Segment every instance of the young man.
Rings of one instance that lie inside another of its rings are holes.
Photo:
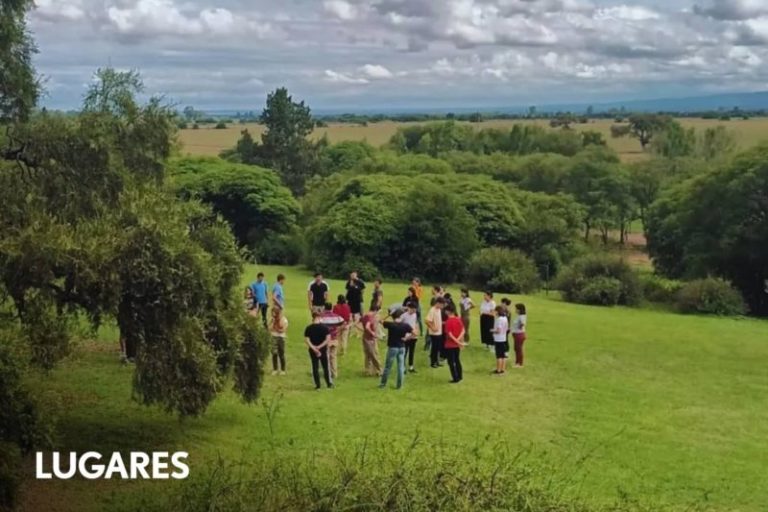
[[[406,303],[406,310],[402,315],[402,322],[412,327],[413,336],[409,337],[405,342],[406,355],[408,362],[408,371],[411,373],[416,373],[414,362],[415,352],[417,340],[421,332],[418,323],[417,303],[413,301]]]
[[[362,339],[364,356],[365,360],[364,367],[364,373],[368,376],[377,376],[381,375],[381,367],[378,354],[378,312],[372,310],[362,317],[361,321],[363,328],[363,334]]]
[[[422,320],[422,312],[421,307],[423,295],[423,290],[420,278],[414,277],[411,282],[411,286],[414,290],[414,294],[416,298],[417,302],[417,319],[420,333],[424,330]]]
[[[388,349],[384,369],[379,387],[385,389],[394,360],[397,359],[397,376],[396,389],[401,389],[403,385],[405,370],[405,341],[413,336],[411,325],[402,322],[402,310],[396,310],[392,316],[393,321],[385,321],[383,324],[388,333]]]
[[[357,272],[351,272],[348,280],[346,284],[346,300],[352,313],[353,323],[357,324],[362,316],[362,311],[363,295],[365,288],[365,284],[358,276]]]
[[[264,326],[267,327],[268,297],[268,285],[264,279],[264,273],[258,272],[256,281],[250,285],[253,295],[254,307],[258,309],[258,311],[261,315]]]
[[[445,342],[444,349],[448,363],[452,378],[451,383],[459,383],[463,378],[463,372],[460,357],[460,351],[466,344],[464,340],[465,331],[463,323],[461,319],[457,314],[455,307],[449,306],[445,308],[449,317],[444,326],[445,338]]]
[[[442,366],[439,361],[440,355],[442,353],[444,340],[443,333],[443,327],[442,310],[445,305],[445,300],[441,297],[437,297],[427,316],[426,321],[430,345],[430,361],[432,369]]]
[[[374,282],[374,288],[372,292],[372,297],[370,309],[373,310],[380,311],[382,307],[383,303],[383,292],[381,288],[382,284],[382,280],[377,278]]]
[[[304,334],[305,340],[312,365],[312,372],[315,385],[317,390],[321,389],[319,371],[319,366],[322,366],[323,371],[326,384],[328,388],[333,388],[333,383],[330,374],[328,364],[328,346],[330,342],[330,333],[329,328],[321,323],[321,313],[313,313],[313,323],[306,327]]]
[[[325,309],[325,305],[328,301],[329,288],[328,284],[324,281],[321,273],[316,273],[313,280],[309,284],[307,292],[308,292],[308,306],[311,313],[323,313]]]
[[[277,307],[281,309],[281,310],[285,310],[285,302],[284,291],[283,287],[285,280],[285,276],[282,274],[278,274],[276,282],[272,290],[272,299],[273,307]]]
[[[321,318],[321,323],[329,328],[328,360],[331,376],[335,380],[338,376],[338,372],[337,357],[338,353],[340,328],[345,322],[344,318],[333,312],[333,305],[330,303],[326,303]]]

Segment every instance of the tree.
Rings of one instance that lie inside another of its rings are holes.
[[[34,43],[27,30],[25,19],[27,11],[33,7],[33,0],[4,0],[0,9],[0,126],[13,122],[26,121],[37,102],[40,91],[38,79],[32,64],[32,57],[37,51]]]
[[[701,158],[708,160],[730,155],[736,150],[737,146],[736,139],[732,132],[722,126],[718,126],[711,128],[707,128],[699,137],[697,141],[696,154]]]
[[[303,194],[307,178],[317,173],[319,161],[316,148],[307,138],[315,128],[310,108],[302,101],[296,103],[285,88],[279,88],[268,95],[266,105],[260,117],[260,122],[267,128],[262,135],[260,155],[262,165],[272,168],[280,174],[284,182],[297,195]]]
[[[627,129],[612,128],[612,133],[614,137],[620,137],[628,135],[638,139],[644,151],[653,139],[656,134],[662,131],[669,125],[672,120],[669,116],[654,114],[634,114],[629,117]]]
[[[768,275],[768,162],[768,146],[763,145],[737,155],[708,173],[695,177],[670,189],[654,204],[649,213],[648,246],[657,270],[670,277],[697,277],[718,276],[730,280],[743,294],[753,314],[768,315],[768,294],[764,288]]]
[[[648,161],[633,163],[629,168],[630,191],[639,209],[639,215],[645,232],[647,233],[647,213],[648,209],[655,201],[658,197],[662,187],[665,177],[665,163],[663,160],[656,159]]]
[[[196,198],[208,204],[232,226],[232,230],[240,245],[256,249],[266,238],[292,230],[296,225],[300,209],[290,190],[283,186],[279,179],[272,171],[254,166],[229,163],[213,158],[184,158],[171,163],[170,170],[174,187],[182,198],[187,199]]]
[[[654,153],[669,158],[674,158],[690,156],[696,151],[696,133],[694,128],[685,129],[678,122],[671,120],[665,128],[658,133],[651,143],[651,147]]]

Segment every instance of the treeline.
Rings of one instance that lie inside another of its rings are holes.
[[[764,282],[768,274],[759,245],[749,247],[753,255],[746,267],[720,257],[703,258],[700,237],[688,241],[687,233],[701,232],[669,224],[692,218],[679,215],[698,200],[684,197],[682,191],[700,190],[691,185],[724,172],[739,159],[733,135],[726,128],[686,129],[668,115],[635,114],[616,126],[613,136],[633,136],[648,153],[648,158],[631,164],[623,163],[598,132],[571,130],[566,124],[555,130],[523,123],[507,129],[477,129],[464,123],[446,121],[401,127],[386,145],[378,149],[364,142],[306,142],[311,128],[311,113],[304,103],[295,103],[284,89],[270,95],[262,118],[268,119],[262,141],[255,141],[246,130],[236,147],[221,154],[232,163],[257,164],[265,174],[274,169],[300,203],[301,214],[292,226],[259,239],[241,240],[261,262],[302,262],[331,275],[341,275],[353,267],[369,277],[380,276],[406,277],[417,273],[435,281],[469,279],[471,261],[484,250],[496,249],[513,253],[495,253],[524,269],[534,268],[539,279],[565,285],[557,276],[567,267],[604,268],[603,289],[571,294],[592,303],[622,303],[620,288],[608,265],[583,263],[597,243],[609,247],[614,237],[623,244],[632,223],[638,220],[649,238],[658,276],[684,280],[712,276],[721,276],[738,287],[754,314],[766,314]],[[516,289],[530,289],[532,280],[522,270],[516,277],[511,268],[504,279],[491,275],[488,280]],[[735,231],[714,224],[706,229],[713,242],[706,247],[710,254]],[[687,250],[698,264],[681,266]],[[674,268],[664,264],[665,258],[678,263]],[[302,131],[285,130],[290,126],[301,126]],[[670,285],[677,293],[684,284]]]

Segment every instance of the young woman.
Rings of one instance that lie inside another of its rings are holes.
[[[526,306],[521,303],[515,305],[515,308],[517,315],[512,326],[512,334],[514,343],[515,359],[515,368],[523,368],[523,345],[526,339],[526,327],[527,319]]]
[[[490,351],[494,350],[494,337],[492,331],[493,331],[495,318],[494,313],[496,309],[496,305],[493,299],[493,293],[489,291],[484,294],[484,298],[480,306],[480,319],[481,341]]]
[[[354,318],[351,308],[344,295],[339,295],[337,299],[337,303],[331,312],[344,319],[344,323],[339,329],[338,335],[339,337],[339,354],[343,356],[346,352],[348,347],[348,342]]]
[[[475,306],[470,296],[467,288],[461,288],[461,295],[460,303],[461,313],[461,320],[465,329],[464,340],[465,344],[469,344],[470,340],[470,336],[469,332],[470,328],[470,312]]]
[[[509,350],[509,345],[507,339],[509,328],[509,323],[506,310],[503,306],[498,306],[495,310],[495,319],[492,332],[496,357],[496,368],[492,373],[498,375],[504,374],[506,370],[506,364],[507,354]]]
[[[448,319],[445,324],[445,340],[444,349],[448,363],[451,375],[451,383],[458,383],[462,381],[463,377],[463,371],[460,359],[460,350],[467,345],[463,340],[465,335],[465,331],[464,326],[454,307],[450,306],[445,308],[448,313]]]
[[[272,375],[285,375],[286,371],[285,348],[288,325],[288,320],[283,314],[283,310],[278,307],[274,307],[272,311],[271,320],[269,326],[272,339],[272,362],[273,368]]]

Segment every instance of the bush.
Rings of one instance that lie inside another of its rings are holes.
[[[633,269],[621,259],[609,255],[593,254],[578,259],[562,272],[557,282],[557,286],[563,293],[564,299],[570,302],[611,306],[616,305],[637,305],[642,299],[642,288],[638,277]],[[618,282],[618,294],[616,291]]]
[[[534,292],[540,288],[541,283],[536,266],[532,259],[520,251],[493,247],[479,250],[470,260],[467,272],[467,282],[474,288],[499,292],[522,294]]]
[[[304,241],[303,236],[300,230],[295,229],[288,233],[282,234],[271,233],[261,239],[254,242],[255,246],[253,253],[254,260],[259,263],[264,264],[296,265],[301,261],[304,253]]]
[[[653,274],[646,274],[641,277],[641,282],[644,296],[646,300],[656,303],[669,304],[674,304],[678,293],[684,284],[680,281],[666,278]]]
[[[215,125],[215,129],[225,129],[227,128],[227,124],[224,122],[219,122]]]
[[[705,278],[686,283],[678,292],[676,298],[676,307],[680,312],[690,314],[698,313],[727,316],[744,315],[747,310],[743,297],[739,291],[732,286],[730,282],[717,278]]]

